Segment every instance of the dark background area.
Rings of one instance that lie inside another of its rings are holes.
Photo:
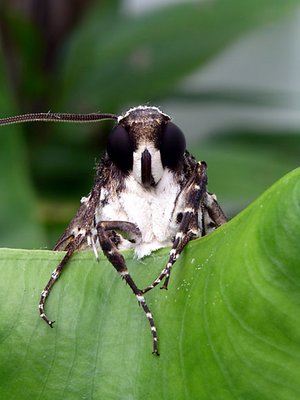
[[[286,70],[277,72],[277,59],[284,58],[289,36],[283,36],[295,22],[294,18],[299,9],[299,2],[291,0],[282,1],[266,0],[247,2],[231,0],[176,2],[140,13],[128,6],[130,2],[112,1],[56,0],[2,0],[0,7],[0,117],[31,112],[107,112],[120,114],[130,107],[140,104],[159,105],[183,129],[187,138],[188,148],[196,157],[207,161],[209,168],[209,190],[216,192],[223,207],[230,217],[234,216],[284,174],[299,165],[300,143],[297,98],[299,92],[286,89],[284,83],[291,80],[294,59],[291,53],[285,64]],[[76,211],[80,198],[88,193],[92,185],[95,165],[105,148],[106,138],[112,122],[81,125],[36,123],[0,127],[0,245],[6,247],[51,248]],[[253,71],[247,42],[249,35],[252,42],[266,41],[263,58],[258,55],[254,63],[262,73],[245,80],[245,70]]]

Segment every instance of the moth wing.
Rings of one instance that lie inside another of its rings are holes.
[[[57,242],[54,247],[54,251],[67,250],[69,245],[76,237],[80,235],[86,238],[82,241],[79,249],[83,249],[88,246],[87,239],[88,236],[91,232],[94,227],[94,218],[96,210],[100,203],[99,201],[100,197],[101,188],[95,186],[89,196],[81,200],[81,204],[75,215],[67,228]]]
[[[87,211],[87,204],[81,204],[75,215],[68,226],[54,246],[54,251],[60,251],[67,250],[68,246],[75,238],[77,236],[84,233],[83,228],[85,226],[90,225],[86,217]]]

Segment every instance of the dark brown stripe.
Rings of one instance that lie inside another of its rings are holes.
[[[142,154],[141,161],[141,177],[143,185],[147,188],[151,186],[151,180],[152,182],[151,175],[151,156],[150,152],[146,149],[145,149]]]

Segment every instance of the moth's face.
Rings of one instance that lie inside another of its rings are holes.
[[[156,107],[138,107],[128,111],[125,115],[119,118],[118,123],[111,132],[108,139],[107,150],[109,157],[119,169],[128,174],[132,173],[134,179],[146,188],[155,186],[161,178],[165,168],[175,171],[183,156],[185,149],[185,139],[183,133],[174,123],[170,122],[170,118]]]

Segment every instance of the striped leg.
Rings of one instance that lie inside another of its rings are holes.
[[[134,224],[130,222],[124,221],[102,221],[100,224],[106,232],[115,230],[127,233],[130,237],[130,239],[134,241],[138,240],[141,236],[141,233],[138,227]]]
[[[80,234],[70,242],[68,246],[67,252],[62,260],[58,265],[54,271],[52,272],[51,277],[48,282],[41,294],[38,309],[39,307],[40,317],[52,328],[55,321],[49,319],[45,312],[45,304],[48,297],[53,286],[59,277],[65,265],[66,265],[73,254],[80,246],[84,239]]]
[[[103,222],[99,222],[97,226],[98,236],[101,247],[105,255],[117,271],[130,287],[136,297],[139,304],[143,309],[148,320],[150,325],[153,343],[153,354],[159,355],[158,350],[157,342],[158,340],[156,328],[153,317],[144,297],[142,292],[136,285],[129,273],[125,263],[124,257],[121,255],[116,246],[111,239],[108,232],[109,229],[112,229],[112,225],[114,225],[114,229],[119,229],[124,231],[124,227],[129,229],[131,224],[136,229],[135,225],[130,223],[126,223],[128,226],[123,226],[124,222],[120,222],[119,227],[117,222]]]
[[[165,281],[162,287],[163,289],[167,289],[171,270],[174,264],[180,255],[187,243],[198,235],[198,211],[200,207],[200,203],[206,191],[207,181],[206,171],[207,167],[205,162],[198,162],[195,171],[194,175],[185,188],[183,189],[185,193],[185,207],[182,218],[180,223],[179,230],[175,237],[174,243],[170,252],[169,259],[166,266],[155,280],[148,286],[142,290],[142,294],[147,292],[159,284],[165,277]]]
[[[206,197],[204,204],[209,216],[215,224],[217,228],[218,227],[226,223],[227,219],[223,211],[218,203],[215,195],[213,194],[208,193],[207,192]]]

